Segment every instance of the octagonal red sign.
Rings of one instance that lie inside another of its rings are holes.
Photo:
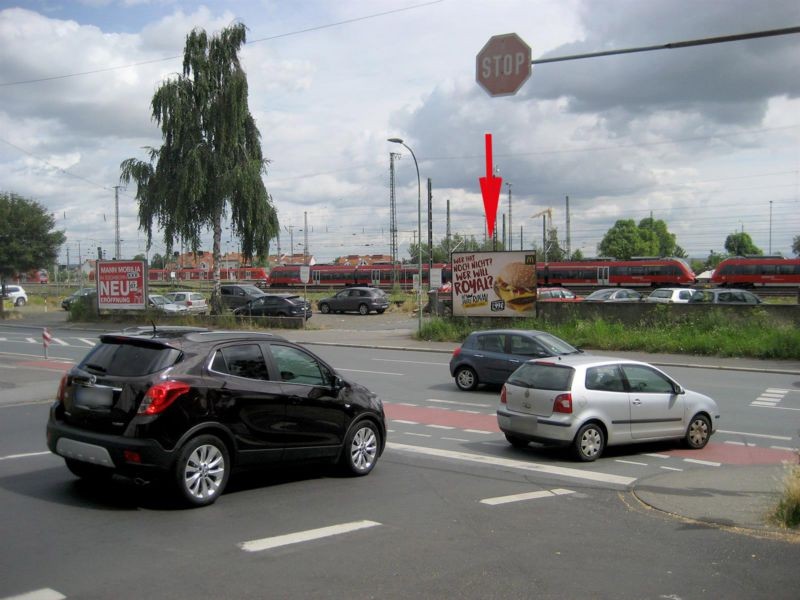
[[[514,95],[531,74],[531,48],[515,33],[492,36],[476,57],[476,81],[492,96]]]

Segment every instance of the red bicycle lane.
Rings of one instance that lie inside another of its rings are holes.
[[[710,441],[707,446],[700,450],[681,449],[677,448],[658,452],[671,457],[734,465],[780,464],[786,462],[798,463],[798,455],[792,451],[749,445],[736,445]],[[392,403],[383,403],[387,417],[394,421],[407,421],[424,425],[434,425],[466,430],[486,431],[500,433],[495,415],[477,414],[456,411],[446,408],[410,406]]]

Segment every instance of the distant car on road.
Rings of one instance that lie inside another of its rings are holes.
[[[6,285],[5,290],[4,297],[10,300],[14,306],[20,307],[25,305],[28,301],[28,297],[24,289],[18,285]]]
[[[585,298],[585,302],[637,302],[644,298],[642,294],[634,290],[626,288],[605,288],[593,292]]]
[[[579,297],[569,289],[560,287],[541,287],[537,289],[537,302],[582,302],[583,298]]]
[[[380,315],[388,308],[389,302],[385,292],[379,288],[361,287],[349,287],[330,297],[324,298],[318,301],[319,311],[324,314],[331,312],[357,312],[364,316],[374,311]]]
[[[502,390],[497,415],[499,427],[510,444],[516,447],[525,447],[530,442],[571,446],[574,456],[581,461],[593,461],[602,455],[605,446],[670,439],[683,439],[689,448],[702,449],[716,430],[720,414],[717,403],[707,396],[685,389],[668,375],[649,364],[620,358],[581,355],[560,357],[556,360],[530,360],[510,375]]]
[[[489,330],[472,332],[452,354],[449,364],[450,373],[459,389],[466,391],[474,390],[481,384],[501,385],[522,364],[529,359],[582,353],[583,352],[561,339],[546,332],[534,330],[510,330]]]
[[[688,303],[690,300],[695,290],[690,288],[658,288],[643,300],[649,303]]]
[[[208,305],[206,299],[201,293],[189,291],[176,291],[163,295],[171,302],[186,307],[189,314],[195,314],[204,315],[208,313]]]
[[[80,288],[67,297],[62,300],[61,305],[64,310],[69,310],[72,303],[78,300],[83,298],[87,298],[93,295],[96,296],[96,288],[84,287],[86,288]]]
[[[188,314],[188,309],[187,307],[170,302],[165,296],[157,294],[148,294],[148,307],[152,308],[165,314],[172,315]]]
[[[715,304],[738,305],[757,305],[762,303],[762,299],[747,290],[724,288],[714,288],[712,289],[697,290],[688,302],[692,304]]]
[[[237,316],[265,316],[288,317],[304,317],[307,319],[312,316],[312,312],[310,303],[297,295],[289,294],[262,294],[261,296],[249,301],[244,305],[235,309],[233,313]]]

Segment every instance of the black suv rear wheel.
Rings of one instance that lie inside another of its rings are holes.
[[[229,478],[230,466],[229,454],[226,446],[220,439],[213,435],[201,435],[188,441],[181,451],[175,464],[173,473],[175,484],[182,499],[192,506],[205,506],[214,503],[223,492]]]

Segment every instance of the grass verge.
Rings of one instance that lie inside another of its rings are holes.
[[[796,528],[800,523],[800,464],[789,465],[787,473],[784,479],[784,488],[778,503],[771,516],[771,520],[780,526],[788,528]]]
[[[755,313],[746,321],[731,319],[720,311],[711,311],[676,322],[658,314],[640,323],[626,324],[599,319],[587,320],[573,320],[562,323],[550,323],[542,319],[531,318],[512,322],[484,319],[433,319],[424,324],[419,338],[427,340],[461,342],[471,331],[494,328],[537,329],[546,331],[582,348],[596,350],[648,352],[795,360],[800,359],[800,331],[792,326],[775,324],[763,313]]]

